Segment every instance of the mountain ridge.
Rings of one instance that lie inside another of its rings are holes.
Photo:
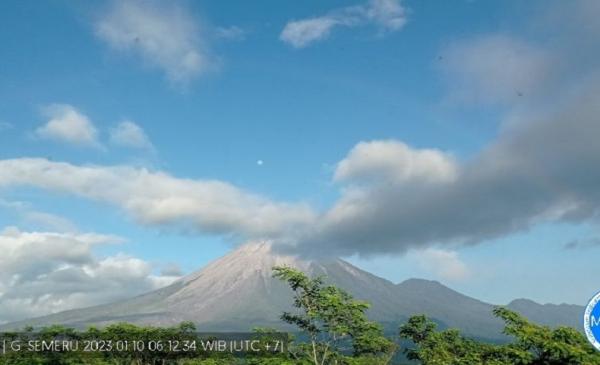
[[[304,260],[297,257],[273,253],[269,244],[260,243],[242,246],[168,286],[142,295],[112,303],[85,308],[71,310],[3,325],[0,329],[15,329],[30,326],[38,327],[54,324],[61,324],[79,328],[91,325],[102,326],[121,321],[144,325],[174,325],[183,321],[193,321],[201,331],[248,331],[257,326],[291,330],[279,318],[283,310],[292,310],[292,292],[285,284],[272,277],[272,266],[293,266],[311,276],[324,275],[327,282],[345,289],[358,299],[368,301],[372,306],[368,312],[370,318],[387,326],[396,327],[411,315],[426,314],[438,323],[441,328],[456,327],[468,336],[501,341],[503,323],[492,315],[493,305],[462,294],[436,281],[421,279],[409,279],[397,284],[363,270],[341,259],[321,260]],[[530,300],[516,299],[506,306],[521,313],[535,322],[552,326],[561,325],[578,326],[583,307],[572,305],[541,305]]]

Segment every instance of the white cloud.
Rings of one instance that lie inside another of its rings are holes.
[[[394,31],[401,29],[407,23],[407,10],[401,5],[400,1],[394,0],[370,0],[368,5],[365,9],[366,17],[385,30]]]
[[[296,230],[314,219],[314,213],[307,205],[274,202],[258,195],[246,192],[230,184],[214,180],[193,180],[177,178],[162,172],[154,172],[143,169],[122,166],[118,167],[78,166],[66,163],[53,162],[43,159],[23,159],[0,160],[0,187],[27,185],[55,191],[64,192],[114,205],[124,210],[140,223],[151,225],[167,225],[211,233],[249,237],[280,237],[285,233]]]
[[[569,90],[560,90],[560,95],[567,96],[551,108],[546,105],[525,114],[521,109],[512,115],[497,139],[471,159],[459,164],[455,174],[438,174],[439,168],[431,168],[429,159],[420,159],[418,173],[414,176],[404,171],[405,159],[401,153],[387,155],[380,152],[372,154],[351,152],[336,171],[338,181],[351,183],[343,188],[341,197],[313,226],[307,227],[298,241],[299,250],[322,255],[339,255],[396,253],[438,244],[474,244],[524,231],[538,224],[550,222],[595,223],[600,215],[600,192],[597,188],[600,177],[600,145],[596,140],[600,132],[597,116],[600,110],[597,75]],[[432,184],[427,182],[440,176],[454,176],[437,180]],[[406,176],[415,178],[414,183],[407,183]]]
[[[7,201],[0,198],[0,207],[7,208],[16,213],[24,224],[30,224],[37,228],[48,229],[61,232],[73,232],[77,231],[75,224],[66,218],[53,214],[36,210],[28,203],[16,201]]]
[[[169,284],[179,277],[167,276],[155,275],[150,264],[142,260],[120,254],[102,258],[96,257],[93,252],[94,247],[122,242],[121,238],[108,235],[41,232],[25,232],[9,227],[0,232],[0,249],[3,253],[0,257],[0,322],[14,321],[25,318],[34,317],[69,309],[95,305],[129,297]]]
[[[286,24],[280,35],[280,39],[296,48],[303,48],[317,41],[327,38],[335,27],[354,27],[363,25],[372,24],[384,31],[396,31],[401,29],[405,25],[407,17],[406,11],[399,0],[370,0],[366,5],[352,6],[334,10],[326,15],[291,21]]]
[[[330,33],[332,28],[336,25],[338,25],[338,20],[330,17],[319,17],[289,22],[284,28],[280,36],[281,40],[292,45],[293,47],[300,48],[304,47],[316,41],[326,38]]]
[[[344,159],[338,163],[334,176],[335,181],[372,181],[387,182],[391,181],[396,183],[409,182],[415,182],[420,184],[426,182],[446,182],[454,180],[457,175],[457,165],[451,156],[438,150],[428,149],[414,149],[399,141],[389,140],[385,141],[378,141],[362,142],[356,145]]]
[[[449,77],[449,81],[451,89],[451,97],[463,102],[497,102],[504,103],[514,101],[522,97],[529,99],[543,91],[553,70],[553,61],[548,53],[525,42],[505,35],[494,34],[474,38],[451,44],[442,51],[444,58],[443,68]]]
[[[457,89],[461,86],[486,102],[509,102],[513,91],[537,93],[536,98],[526,94],[516,108],[509,110],[497,137],[467,161],[455,161],[447,154],[437,150],[412,149],[400,141],[374,141],[359,143],[337,166],[334,179],[341,187],[341,196],[330,209],[317,213],[304,204],[272,201],[222,181],[182,179],[160,172],[128,167],[79,166],[40,159],[0,160],[0,187],[35,186],[53,191],[64,192],[118,206],[142,224],[166,225],[243,238],[271,238],[277,243],[288,243],[304,252],[336,256],[402,253],[450,244],[475,244],[525,231],[540,223],[555,222],[596,224],[600,213],[600,145],[596,139],[600,134],[600,64],[597,57],[580,57],[590,51],[573,40],[585,30],[581,30],[566,37],[568,45],[556,41],[555,47],[542,50],[527,43],[503,36],[486,36],[458,43],[446,56],[452,75],[457,75]],[[544,87],[548,68],[552,69],[556,58],[558,63],[574,65],[563,73],[550,76],[553,88]],[[343,14],[362,13],[345,7]]]
[[[126,147],[150,150],[154,150],[154,148],[148,137],[142,128],[134,122],[127,120],[120,123],[110,131],[110,141],[114,144]]]
[[[146,2],[134,0],[114,1],[112,8],[96,23],[96,33],[98,37],[106,42],[115,50],[133,52],[140,56],[149,64],[163,69],[170,81],[178,83],[185,83],[210,69],[213,61],[204,41],[200,36],[200,31],[197,20],[192,18],[188,10],[177,7],[172,4],[167,5],[154,2]]]
[[[451,251],[433,248],[429,248],[424,250],[412,253],[411,256],[426,270],[432,273],[439,278],[443,280],[453,281],[457,281],[466,279],[470,276],[470,272],[465,263],[461,261],[456,251]]]
[[[46,124],[36,129],[35,133],[38,137],[82,146],[101,147],[98,141],[98,131],[88,117],[69,104],[53,104],[44,108],[43,113],[49,120]]]
[[[379,201],[373,203],[374,195],[390,189],[399,196],[407,196],[422,193],[424,189],[435,189],[439,187],[444,187],[453,182],[459,177],[459,166],[450,155],[441,151],[432,149],[414,149],[402,142],[390,140],[360,142],[350,151],[346,157],[337,164],[333,179],[336,182],[344,184],[341,197],[337,200],[333,207],[326,212],[319,224],[327,230],[337,227],[343,227],[350,222],[374,214],[380,208]]]
[[[517,110],[494,142],[467,161],[457,163],[448,155],[438,150],[414,149],[399,141],[374,141],[358,143],[337,166],[333,179],[341,185],[341,196],[330,209],[320,213],[303,204],[274,201],[221,181],[177,178],[163,172],[123,166],[83,166],[30,158],[0,160],[0,188],[30,186],[74,195],[110,204],[120,208],[142,224],[180,228],[242,239],[268,239],[298,247],[300,251],[323,255],[337,255],[400,253],[443,244],[473,244],[523,231],[543,222],[593,222],[600,214],[600,193],[597,188],[600,177],[600,146],[596,138],[600,134],[598,76],[589,78],[572,89],[558,91],[563,98],[551,108],[544,104],[525,113]]]
[[[542,222],[591,222],[600,215],[600,194],[597,187],[600,176],[600,145],[596,141],[600,133],[598,79],[592,77],[572,90],[561,90],[559,95],[568,95],[550,110],[544,105],[525,114],[520,109],[495,140],[468,161],[456,162],[448,155],[438,150],[414,149],[399,141],[371,141],[357,144],[337,166],[333,179],[342,186],[341,196],[330,209],[320,213],[305,204],[274,201],[222,181],[178,178],[162,172],[124,166],[83,166],[30,158],[0,160],[0,188],[30,186],[65,193],[114,205],[142,224],[186,229],[198,232],[224,235],[238,239],[270,239],[311,254],[344,256],[356,254],[367,255],[404,252],[444,244],[474,244],[526,230]]]

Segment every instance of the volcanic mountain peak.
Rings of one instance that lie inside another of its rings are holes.
[[[156,325],[174,325],[182,321],[191,321],[197,324],[200,330],[215,331],[246,331],[256,327],[266,327],[288,329],[280,319],[281,312],[291,310],[292,292],[286,284],[272,277],[272,267],[277,266],[288,266],[296,268],[311,276],[326,275],[326,281],[346,290],[359,299],[369,302],[372,306],[368,313],[370,318],[395,328],[411,315],[426,314],[439,323],[442,327],[457,327],[467,335],[490,339],[501,339],[502,322],[492,316],[493,305],[463,295],[437,282],[420,279],[410,279],[396,285],[389,281],[364,271],[341,259],[323,260],[307,260],[275,252],[269,242],[257,242],[242,246],[198,271],[186,276],[166,287],[134,298],[88,308],[68,311],[3,326],[4,329],[22,328],[27,325],[40,326],[60,324],[76,327],[84,327],[92,324],[101,326],[119,321]],[[562,324],[576,326],[579,322],[579,311],[583,308],[576,306],[542,306],[533,302],[517,302],[509,304],[532,319],[540,320],[535,313],[544,311],[543,323],[551,325]]]
[[[272,253],[272,248],[270,243],[266,242],[248,243],[238,248],[227,255],[216,260],[199,270],[180,279],[187,287],[192,288],[205,282],[217,283],[221,283],[225,286],[248,278],[257,274],[270,277],[273,266],[291,266],[303,270],[308,269],[309,264],[292,256],[277,255]]]

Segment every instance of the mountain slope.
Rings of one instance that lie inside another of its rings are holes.
[[[294,257],[274,254],[268,244],[254,244],[242,247],[168,286],[144,295],[114,303],[87,308],[68,311],[2,326],[5,328],[21,328],[26,325],[41,326],[58,323],[75,327],[84,327],[92,324],[101,326],[118,321],[126,321],[139,324],[172,325],[185,320],[195,322],[202,331],[247,331],[256,326],[262,326],[289,329],[278,319],[282,311],[291,309],[292,292],[285,284],[271,277],[273,266],[284,265],[295,267],[311,275],[326,275],[328,282],[347,290],[357,298],[372,303],[369,315],[372,319],[393,327],[404,321],[411,315],[422,313],[428,315],[443,327],[457,327],[470,336],[491,339],[501,339],[502,323],[491,315],[493,306],[458,293],[437,282],[412,278],[397,285],[364,271],[342,260],[318,261],[306,261]],[[542,306],[533,302],[511,302],[512,308],[545,324],[571,324],[578,320],[578,310],[582,307],[572,306]],[[539,317],[536,308],[545,308],[544,316]]]
[[[409,279],[397,285],[396,292],[398,302],[401,306],[403,313],[413,314],[422,313],[437,320],[442,328],[460,328],[463,332],[472,336],[488,338],[493,335],[499,338],[503,328],[503,322],[492,316],[493,305],[477,300],[459,293],[435,281],[419,279]]]
[[[557,324],[570,326],[576,328],[580,328],[582,324],[584,311],[584,307],[576,305],[566,304],[554,305],[556,304],[540,304],[527,299],[517,299],[506,305],[510,309],[520,313],[538,324],[553,326]]]

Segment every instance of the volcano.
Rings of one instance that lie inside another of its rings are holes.
[[[72,310],[4,325],[3,329],[14,329],[26,326],[38,327],[57,324],[80,328],[92,325],[102,326],[117,322],[128,322],[136,324],[162,326],[175,325],[183,321],[193,321],[200,331],[248,331],[255,327],[265,327],[290,330],[279,318],[283,311],[291,309],[292,292],[285,284],[272,277],[272,267],[284,265],[294,267],[312,276],[325,275],[327,282],[343,288],[357,298],[372,303],[368,313],[370,319],[383,323],[386,327],[395,328],[412,315],[425,314],[438,323],[441,328],[456,327],[466,335],[479,338],[494,340],[502,339],[503,323],[492,315],[493,305],[461,294],[435,281],[412,279],[396,284],[362,270],[341,259],[325,260],[307,260],[275,253],[268,243],[246,245],[211,263],[200,270],[184,277],[168,286],[143,295],[113,303]],[[551,326],[566,325],[578,328],[583,307],[572,305],[542,305],[526,299],[518,299],[507,306],[521,313],[538,323]]]

